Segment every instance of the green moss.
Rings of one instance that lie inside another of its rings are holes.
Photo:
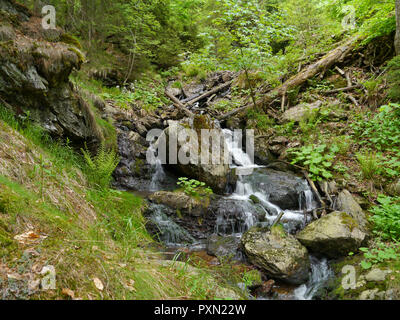
[[[358,226],[357,222],[351,216],[344,212],[341,213],[342,223],[343,223],[347,226],[348,226],[350,231],[351,231]]]
[[[74,47],[70,47],[69,49],[68,47],[68,50],[75,53],[78,57],[80,63],[86,62],[85,61],[86,59],[83,53],[78,49]]]
[[[65,33],[60,37],[60,41],[67,44],[72,45],[79,49],[82,49],[82,46],[79,41],[76,37],[70,34],[66,33]]]

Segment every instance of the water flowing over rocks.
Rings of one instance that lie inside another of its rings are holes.
[[[243,183],[250,183],[254,189],[265,194],[270,202],[278,206],[282,209],[299,209],[299,195],[309,188],[303,179],[290,172],[282,172],[270,169],[258,168],[253,175],[243,177]]]
[[[308,281],[310,265],[309,256],[306,248],[293,236],[284,232],[280,227],[274,227],[270,230],[257,228],[253,228],[244,234],[241,241],[245,252],[250,262],[259,267],[268,275],[273,278],[280,279],[293,284],[301,284]]]
[[[323,254],[331,258],[336,258],[348,255],[349,252],[354,252],[360,247],[366,236],[366,235],[361,229],[356,220],[346,213],[337,211],[327,215],[311,223],[298,234],[297,238],[301,243],[312,251],[318,253]]]

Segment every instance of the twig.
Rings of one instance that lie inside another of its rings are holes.
[[[277,218],[273,223],[271,227],[271,228],[278,224],[282,218],[284,214],[283,210],[278,216]]]

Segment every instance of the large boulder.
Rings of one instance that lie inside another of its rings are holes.
[[[190,196],[183,192],[178,191],[172,192],[164,191],[160,191],[153,194],[148,198],[152,201],[159,204],[163,204],[175,210],[180,214],[188,214],[192,216],[200,216],[205,213],[210,202],[210,199],[207,197],[199,198],[195,198]]]
[[[254,227],[244,234],[241,241],[244,251],[250,262],[263,270],[269,276],[276,279],[280,279],[292,284],[300,284],[308,281],[310,266],[310,262],[307,249],[293,236],[287,233],[279,226],[275,226],[270,231],[266,229]]]
[[[247,176],[243,178],[243,183],[251,183],[255,192],[260,192],[266,195],[273,204],[277,205],[282,209],[292,209],[296,210],[299,209],[299,197],[305,190],[309,190],[309,187],[304,179],[299,177],[292,173],[273,170],[272,169],[258,168],[253,175]]]
[[[321,218],[307,225],[297,236],[297,238],[301,243],[312,251],[323,254],[331,258],[336,258],[348,255],[349,252],[353,252],[357,250],[366,237],[366,233],[364,233],[356,220],[347,213],[336,211]]]
[[[233,188],[237,179],[235,172],[225,160],[224,151],[228,148],[221,129],[215,126],[211,119],[206,116],[195,116],[194,119],[191,119],[185,123],[174,121],[169,121],[169,127],[163,131],[166,134],[161,137],[163,140],[165,136],[167,141],[159,141],[160,144],[169,144],[172,135],[177,136],[177,150],[168,149],[168,160],[170,159],[169,152],[176,152],[182,154],[184,149],[187,156],[188,154],[187,163],[183,163],[177,156],[177,163],[172,163],[168,162],[170,168],[180,175],[190,177],[198,180],[204,182],[213,189],[214,192],[222,194],[230,187]],[[201,131],[203,129],[214,129],[221,137],[219,147],[220,152],[212,152],[212,144],[210,144],[210,157],[208,163],[202,163],[201,158],[201,146],[206,138]]]
[[[2,18],[0,22],[1,38],[9,40],[0,46],[0,96],[17,115],[26,116],[35,121],[52,134],[61,137],[68,137],[72,141],[81,145],[86,141],[89,145],[98,143],[102,138],[102,134],[97,124],[94,116],[89,106],[80,96],[68,79],[72,70],[79,69],[84,60],[83,55],[75,45],[62,42],[62,30],[58,30],[59,37],[52,42],[47,41],[44,30],[40,24],[42,19],[30,17],[28,11],[13,1],[1,0],[0,5]],[[36,34],[31,32],[37,30]]]
[[[357,222],[358,226],[363,232],[368,233],[368,223],[366,215],[360,206],[355,200],[351,194],[348,190],[344,190],[339,193],[337,200],[337,210],[340,211],[345,212],[353,218]]]

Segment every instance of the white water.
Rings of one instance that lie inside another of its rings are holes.
[[[309,281],[305,284],[302,285],[293,291],[293,298],[296,300],[311,300],[317,292],[333,275],[333,271],[329,267],[328,261],[324,258],[319,260],[315,257],[311,257],[311,272]]]
[[[261,202],[257,205],[266,213],[265,217],[268,225],[271,225],[282,211],[284,212],[281,222],[286,230],[290,232],[303,228],[310,218],[303,211],[311,212],[315,207],[315,203],[312,191],[305,180],[304,183],[307,187],[303,192],[299,194],[299,210],[283,210],[268,200],[269,196],[260,190],[254,190],[253,184],[244,182],[243,176],[239,174],[235,192],[226,199],[238,200],[239,211],[238,209],[239,218],[227,220],[225,216],[221,215],[217,217],[215,229],[216,233],[226,234],[230,231],[233,235],[240,236],[253,226],[259,223],[258,219],[252,212],[248,211],[249,205],[253,203],[249,196],[255,195]],[[312,299],[316,292],[326,281],[332,274],[326,259],[321,260],[311,257],[311,268],[310,279],[307,283],[302,285],[295,289],[289,299],[306,300]],[[185,230],[175,223],[160,211],[155,213],[152,219],[161,231],[162,240],[167,243],[172,245],[176,245],[180,243],[196,242]],[[251,173],[254,168],[259,168],[242,149],[240,145],[232,139],[233,135],[232,131],[225,129],[226,145],[232,159],[232,168],[236,168],[236,172],[240,172],[244,175]],[[162,166],[161,161],[157,161],[154,166],[154,172],[151,183],[150,190],[155,191],[160,190],[160,183],[165,177],[165,173]]]

